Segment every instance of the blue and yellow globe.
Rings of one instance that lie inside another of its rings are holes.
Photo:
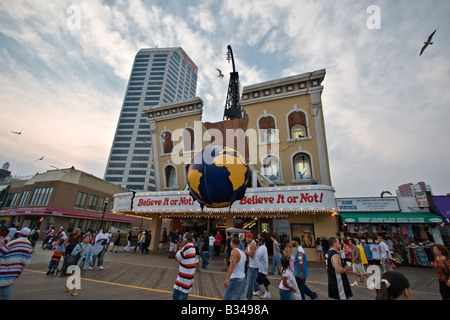
[[[196,155],[192,161],[188,173],[188,183],[192,196],[201,204],[207,207],[219,208],[229,206],[235,201],[243,198],[250,178],[250,171],[243,157],[235,150],[231,148],[218,145],[210,145]]]

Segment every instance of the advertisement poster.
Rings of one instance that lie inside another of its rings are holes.
[[[307,248],[314,248],[315,246],[315,240],[314,229],[313,224],[292,224],[291,227],[291,231],[292,237],[299,237],[301,242],[302,247]]]

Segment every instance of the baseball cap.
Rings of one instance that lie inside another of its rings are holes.
[[[249,238],[253,238],[253,234],[249,232],[249,233],[246,234],[246,237]]]
[[[19,231],[17,232],[19,233],[25,236],[26,236],[30,235],[31,231],[29,228],[25,227],[23,228]]]
[[[261,237],[258,239],[258,243],[259,242],[265,243],[265,239]]]

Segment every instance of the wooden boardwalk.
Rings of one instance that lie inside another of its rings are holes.
[[[43,250],[37,244],[31,264],[27,266],[13,288],[14,300],[170,300],[172,295],[172,288],[178,272],[178,263],[173,259],[168,259],[167,255],[161,252],[142,255],[132,252],[107,253],[104,262],[105,270],[93,269],[82,273],[81,286],[78,296],[74,297],[65,292],[66,277],[46,275],[48,265],[52,252],[47,250]],[[193,288],[189,296],[189,300],[221,300],[224,293],[223,283],[226,274],[223,270],[223,258],[214,257],[209,268],[196,273]],[[399,267],[395,270],[404,273],[410,281],[414,300],[441,300],[438,289],[437,277],[435,271],[430,268]],[[317,292],[320,300],[327,300],[327,278],[325,266],[310,261],[307,284],[313,291]],[[352,300],[374,300],[375,292],[361,285],[352,288],[354,296]],[[269,275],[271,300],[279,300],[278,286],[281,279],[278,275]],[[259,300],[259,296],[253,298]]]

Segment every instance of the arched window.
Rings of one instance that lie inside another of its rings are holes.
[[[261,173],[267,178],[272,181],[281,181],[282,179],[281,170],[281,166],[279,158],[275,156],[270,155],[266,157],[265,157],[262,162],[262,168]]]
[[[293,111],[289,113],[287,120],[288,121],[289,135],[289,139],[293,139],[304,138],[308,136],[307,127],[306,115],[303,111],[297,110],[298,111]]]
[[[194,143],[194,133],[193,129],[189,128],[184,128],[182,136],[183,142],[183,151],[186,152],[194,151],[195,148]]]
[[[266,143],[273,143],[278,141],[278,135],[276,126],[276,122],[274,117],[269,115],[264,115],[266,116],[263,116],[258,119],[259,137],[261,142]]]
[[[291,128],[291,138],[293,139],[306,137],[306,128],[302,125],[296,125]]]
[[[168,154],[172,153],[173,148],[172,133],[169,131],[165,131],[161,133],[161,143],[163,154]]]
[[[164,167],[165,183],[166,188],[173,188],[178,187],[177,176],[176,172],[176,168],[172,165],[168,165]]]
[[[295,155],[294,154],[293,160],[294,176],[294,180],[312,179],[311,159],[310,158],[306,153],[299,153]]]

